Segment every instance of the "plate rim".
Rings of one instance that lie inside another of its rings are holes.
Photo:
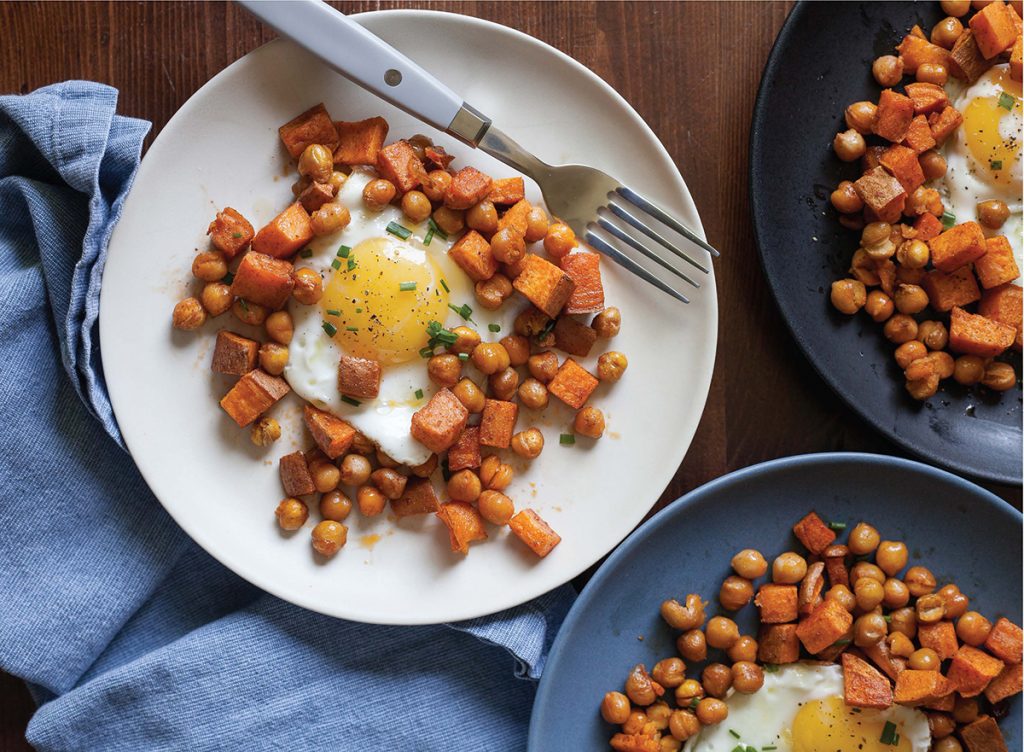
[[[926,463],[932,462],[944,468],[958,472],[970,477],[1007,486],[1019,486],[1024,476],[985,471],[981,473],[974,467],[962,461],[952,452],[936,458],[911,438],[899,433],[886,422],[873,420],[861,410],[860,406],[834,376],[834,372],[820,363],[813,346],[797,329],[782,300],[776,279],[768,273],[765,246],[758,217],[765,212],[754,183],[760,175],[757,165],[761,155],[769,75],[778,67],[782,52],[789,42],[796,24],[811,5],[805,0],[798,0],[784,22],[773,44],[762,72],[752,113],[748,154],[748,195],[751,208],[751,222],[760,265],[775,304],[790,334],[807,362],[811,364],[817,374],[851,411],[873,430]]]
[[[548,710],[549,678],[556,668],[562,648],[576,624],[582,617],[586,606],[596,595],[604,581],[611,577],[618,564],[664,525],[691,508],[705,501],[707,497],[754,476],[796,466],[825,465],[842,462],[889,466],[952,483],[980,498],[998,514],[1004,514],[1019,527],[1024,523],[1022,513],[991,492],[975,483],[952,472],[916,460],[875,453],[851,452],[823,452],[797,455],[773,459],[735,470],[694,489],[681,496],[649,519],[615,549],[601,565],[579,594],[566,616],[550,649],[534,700],[528,733],[527,752],[536,752],[541,720]]]
[[[454,622],[487,616],[527,603],[567,583],[613,551],[633,532],[671,482],[690,449],[704,414],[717,356],[719,311],[716,275],[713,271],[703,283],[709,323],[705,325],[709,338],[709,367],[694,380],[692,391],[698,395],[699,412],[695,412],[691,430],[680,435],[678,443],[684,449],[673,466],[666,462],[666,476],[655,498],[645,508],[638,507],[626,533],[590,560],[568,567],[561,582],[546,590],[532,593],[524,600],[481,611],[471,606],[472,599],[467,598],[461,609],[445,616],[441,621],[434,617],[416,618],[416,613],[390,617],[377,613],[370,614],[363,612],[354,615],[341,604],[307,596],[305,591],[280,588],[260,577],[251,577],[242,559],[230,552],[209,547],[193,532],[196,528],[155,493],[146,472],[136,460],[136,466],[153,494],[178,526],[201,548],[238,576],[264,591],[300,607],[335,618],[374,624],[411,626]],[[553,55],[587,78],[605,94],[613,98],[633,124],[645,132],[660,151],[671,180],[674,198],[696,218],[696,230],[701,237],[706,237],[696,204],[672,156],[645,120],[624,97],[594,71],[556,47],[517,29],[484,19],[453,12],[421,9],[387,9],[370,11],[350,15],[354,20],[384,18],[440,19],[509,35]],[[169,119],[148,149],[143,161],[156,149],[164,133],[181,117],[197,106],[200,95],[220,77],[250,56],[282,43],[282,38],[276,38],[252,50],[219,71],[194,92]],[[119,378],[108,379],[111,406],[117,420],[119,399],[115,395]],[[101,285],[100,303],[101,359],[103,354],[104,297]],[[130,455],[133,441],[122,429],[122,436]]]

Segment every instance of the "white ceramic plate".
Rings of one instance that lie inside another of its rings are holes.
[[[123,435],[146,481],[173,517],[207,551],[247,580],[282,598],[325,614],[374,623],[421,624],[472,618],[523,603],[571,579],[608,552],[633,529],[670,481],[691,442],[705,403],[716,351],[717,307],[713,277],[683,306],[607,262],[603,266],[607,301],[622,308],[624,325],[613,346],[629,355],[629,370],[612,389],[602,384],[594,398],[609,418],[606,437],[589,445],[559,446],[558,434],[567,429],[572,414],[553,405],[539,420],[548,443],[529,469],[522,465],[508,493],[521,506],[534,507],[562,537],[562,543],[541,561],[502,529],[464,558],[450,553],[442,526],[433,516],[403,520],[349,518],[349,544],[330,562],[317,559],[309,544],[309,532],[319,517],[314,510],[305,528],[290,536],[280,533],[272,512],[282,495],[276,458],[312,443],[301,435],[299,402],[291,398],[274,409],[286,435],[266,451],[253,446],[216,404],[231,384],[208,370],[214,332],[220,327],[240,328],[229,312],[196,334],[171,331],[172,306],[192,289],[189,267],[196,250],[207,248],[206,226],[220,207],[234,206],[259,227],[290,201],[294,167],[279,144],[276,127],[321,100],[336,119],[354,120],[380,114],[390,121],[392,138],[426,132],[456,154],[460,164],[472,164],[498,177],[511,174],[508,168],[437,133],[343,79],[290,43],[277,41],[254,51],[213,78],[174,115],[146,155],[111,242],[101,301],[102,351],[111,398]],[[540,41],[502,26],[458,15],[418,10],[359,14],[358,21],[432,71],[531,150],[547,161],[592,163],[673,209],[691,226],[700,228],[696,209],[670,157],[644,122],[619,95],[588,69]]]

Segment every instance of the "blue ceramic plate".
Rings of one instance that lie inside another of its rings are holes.
[[[790,527],[812,508],[826,520],[847,522],[850,528],[860,520],[870,521],[886,538],[906,541],[912,561],[929,567],[941,583],[956,582],[971,599],[971,605],[993,620],[1003,614],[1019,623],[1022,606],[1022,515],[987,491],[946,472],[911,461],[875,455],[838,453],[809,455],[773,461],[730,474],[684,496],[643,525],[612,554],[584,589],[555,640],[534,704],[528,747],[531,752],[605,750],[613,730],[599,717],[598,706],[605,691],[620,689],[631,666],[643,661],[649,668],[658,660],[675,654],[673,632],[659,618],[660,601],[694,592],[713,600],[736,552],[751,546],[770,558],[797,545]],[[1010,702],[1009,715],[1002,724],[1010,750],[1021,750],[1021,699],[1019,695]],[[736,617],[743,633],[750,634],[756,621],[756,610],[748,605]]]

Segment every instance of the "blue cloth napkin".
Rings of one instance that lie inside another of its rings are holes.
[[[123,448],[103,382],[96,323],[106,245],[135,172],[149,123],[116,115],[117,90],[87,82],[66,82],[23,96],[0,96],[0,457],[0,668],[27,680],[40,705],[28,728],[28,740],[41,752],[52,750],[522,750],[535,686],[552,639],[574,596],[568,586],[502,614],[457,624],[407,628],[364,625],[325,617],[298,608],[251,587],[197,548],[161,509]]]

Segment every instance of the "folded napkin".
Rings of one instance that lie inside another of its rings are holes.
[[[40,705],[28,728],[28,739],[38,751],[59,750],[510,750],[522,750],[534,691],[551,641],[574,596],[567,586],[502,614],[456,624],[406,628],[363,625],[316,615],[261,592],[218,564],[188,539],[154,499],[122,446],[103,381],[96,323],[106,245],[137,167],[147,122],[115,115],[117,90],[87,82],[66,82],[23,96],[0,96],[0,363],[0,457],[0,668],[25,679]]]

